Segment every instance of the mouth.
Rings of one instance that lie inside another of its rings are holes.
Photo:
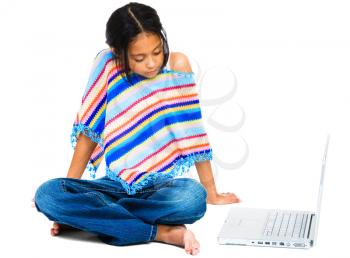
[[[159,71],[157,69],[149,72],[147,72],[145,73],[150,75],[155,73]]]

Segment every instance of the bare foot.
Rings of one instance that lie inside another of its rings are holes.
[[[67,225],[61,224],[56,223],[58,222],[54,222],[52,228],[51,227],[50,232],[52,236],[56,236],[60,234],[62,230],[63,231],[79,230],[75,228]],[[34,208],[36,207],[35,202],[33,197],[32,199],[32,205],[31,203],[32,208]]]
[[[65,231],[78,230],[75,228],[67,225],[61,224],[56,223],[58,222],[54,222],[52,227],[50,231],[50,232],[52,236],[55,236],[59,235],[62,231]]]
[[[156,237],[156,241],[162,242],[183,247],[188,254],[195,255],[199,253],[199,247],[200,247],[199,243],[196,239],[192,231],[188,230],[185,226],[186,225],[178,225],[174,226],[170,225],[158,225],[158,229]]]

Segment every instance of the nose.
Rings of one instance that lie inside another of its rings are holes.
[[[156,63],[153,57],[149,57],[147,60],[146,65],[148,69],[151,69],[155,67]]]

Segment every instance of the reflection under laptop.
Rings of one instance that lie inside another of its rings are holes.
[[[219,244],[247,245],[252,246],[286,247],[289,248],[309,248],[315,245],[318,230],[322,197],[325,171],[328,148],[330,136],[328,134],[325,146],[324,154],[322,162],[321,175],[316,212],[299,211],[291,210],[281,210],[261,209],[237,207],[232,207],[222,227],[217,239]]]

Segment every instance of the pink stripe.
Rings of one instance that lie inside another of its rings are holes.
[[[82,120],[83,123],[87,123],[85,122],[88,121],[90,117],[95,110],[96,108],[102,100],[104,96],[104,94],[100,94],[96,97],[98,97],[96,101],[95,100],[94,98],[91,103],[87,103],[90,105],[92,103],[93,103],[96,105],[89,107],[88,111],[89,110],[85,115]]]
[[[191,148],[190,150],[186,152],[187,151],[182,151],[180,154],[177,152],[171,156],[166,160],[158,166],[153,169],[155,171],[150,171],[146,173],[148,173],[152,172],[157,171],[162,168],[169,164],[169,160],[173,160],[180,155],[184,155],[189,154],[194,152],[198,152],[209,149],[206,147],[207,148],[200,147],[202,148],[194,148],[196,149]],[[140,173],[144,172],[145,171],[141,171],[137,173],[128,180],[126,181],[129,183],[133,181]]]
[[[183,140],[187,140],[193,138],[200,138],[205,136],[208,134],[204,133],[206,134],[201,134],[193,136],[184,137],[179,139],[175,139],[167,143],[167,144],[162,147],[157,151],[147,157],[134,166],[129,169],[134,169],[139,166],[141,165],[153,156],[158,154],[159,153],[167,147],[172,144],[176,142],[179,142]],[[122,169],[118,174],[118,176],[121,176],[126,169]]]
[[[129,184],[141,173],[142,173],[142,171],[140,172],[136,172],[134,175],[127,180],[125,181],[128,182]]]
[[[106,127],[107,126],[111,123],[117,119],[125,113],[129,111],[129,110],[140,102],[152,97],[154,95],[159,92],[182,88],[191,87],[195,86],[195,84],[184,84],[186,85],[177,86],[161,89],[154,91],[151,93],[147,95],[140,99],[139,99],[127,108],[122,112],[117,115],[106,123]]]
[[[162,102],[164,103],[161,102],[157,105],[151,108],[147,109],[142,113],[140,113],[137,117],[133,117],[129,122],[124,125],[118,130],[116,131],[112,134],[106,137],[106,146],[109,142],[109,141],[118,135],[123,133],[126,130],[131,127],[132,127],[132,125],[137,123],[143,117],[150,113],[158,108],[167,104],[170,104],[181,103],[186,101],[195,100],[199,98],[195,96],[193,97],[183,98],[180,100],[184,100],[181,102],[179,102],[180,99],[174,99],[170,101]]]
[[[104,66],[102,70],[91,86],[87,93],[83,98],[82,103],[84,103],[86,98],[87,98],[90,93],[92,90],[97,84],[97,83],[100,79],[105,70],[107,65],[109,65],[107,64],[113,60],[114,59],[109,59]]]
[[[169,163],[168,160],[174,160],[178,155],[183,154],[181,155],[186,155],[194,152],[198,152],[201,151],[206,150],[209,148],[207,147],[200,147],[196,148],[191,148],[191,149],[187,151],[182,149],[180,154],[177,152],[171,156],[166,160],[162,163],[160,163],[156,168],[155,166],[154,170],[157,171],[165,166]]]
[[[103,153],[103,150],[98,144],[96,148],[94,151],[91,156],[91,159],[95,159],[102,151]]]

